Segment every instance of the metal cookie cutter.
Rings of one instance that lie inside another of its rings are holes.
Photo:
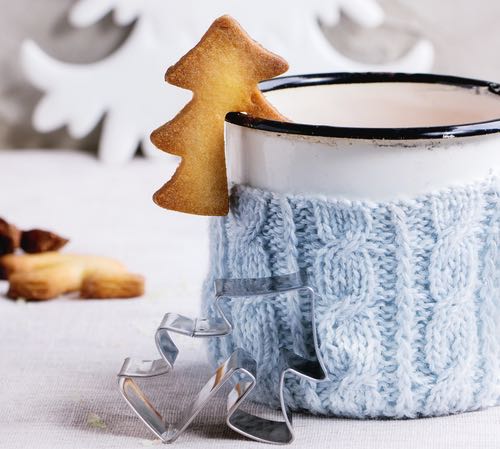
[[[158,360],[135,362],[127,357],[118,376],[120,390],[125,400],[144,423],[166,444],[176,440],[223,385],[230,381],[233,386],[227,398],[227,425],[237,432],[251,439],[262,442],[278,444],[292,443],[294,436],[291,411],[284,399],[284,383],[288,373],[316,382],[326,380],[326,371],[318,349],[317,335],[314,317],[314,308],[317,296],[310,284],[305,270],[288,275],[254,279],[220,279],[215,282],[215,307],[221,318],[216,321],[205,319],[193,319],[170,313],[166,314],[156,333],[156,344],[162,358]],[[182,412],[177,422],[169,424],[154,407],[137,385],[134,379],[147,378],[169,374],[173,368],[179,352],[169,333],[179,334],[195,338],[206,338],[226,336],[232,332],[232,325],[224,313],[221,304],[223,300],[273,295],[292,291],[303,292],[311,299],[311,320],[316,360],[309,360],[287,349],[281,349],[281,362],[282,366],[279,385],[280,405],[283,421],[274,421],[250,414],[239,409],[241,404],[256,385],[257,381],[257,364],[252,355],[241,349],[236,349],[231,355],[216,371],[187,409]]]

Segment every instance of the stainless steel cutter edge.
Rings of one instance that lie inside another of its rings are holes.
[[[118,375],[120,391],[127,403],[152,432],[165,443],[170,443],[176,440],[223,385],[234,380],[234,385],[227,398],[227,414],[226,423],[233,430],[253,440],[275,444],[288,444],[294,440],[291,411],[284,399],[284,384],[286,376],[290,373],[314,382],[326,380],[326,370],[319,350],[314,316],[315,304],[318,296],[310,285],[306,269],[288,275],[251,279],[220,279],[215,282],[215,304],[220,320],[211,323],[208,319],[194,319],[171,313],[166,314],[156,333],[155,341],[162,358],[158,360],[135,362],[127,357]],[[283,421],[273,421],[242,411],[239,407],[257,384],[257,364],[254,358],[242,349],[236,349],[231,355],[215,372],[188,408],[184,410],[176,423],[168,423],[154,407],[136,383],[135,379],[156,377],[162,375],[166,375],[172,371],[179,352],[170,335],[174,333],[195,338],[208,338],[225,336],[231,333],[233,328],[229,319],[225,315],[220,303],[225,299],[274,295],[291,291],[306,292],[311,300],[311,321],[316,357],[315,361],[308,360],[291,351],[281,350],[283,368],[281,372],[279,389],[280,405]]]

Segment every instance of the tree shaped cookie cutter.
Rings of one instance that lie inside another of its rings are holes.
[[[213,321],[206,319],[194,319],[171,313],[166,314],[156,333],[156,344],[162,358],[157,360],[136,362],[127,357],[118,375],[120,391],[127,403],[152,432],[165,443],[174,442],[189,425],[223,385],[232,381],[233,387],[227,398],[227,414],[226,423],[230,428],[246,437],[261,442],[277,444],[287,444],[292,442],[294,438],[291,411],[284,398],[285,378],[289,373],[314,382],[319,382],[327,379],[326,370],[319,351],[314,315],[315,303],[318,296],[310,284],[306,270],[302,270],[289,275],[252,279],[220,279],[215,282],[215,307],[220,319]],[[177,422],[169,424],[154,407],[134,380],[166,375],[172,371],[179,352],[171,337],[171,333],[197,338],[209,338],[229,335],[233,329],[231,322],[226,316],[221,305],[223,300],[267,296],[289,292],[305,293],[311,301],[311,320],[316,360],[310,360],[286,349],[281,349],[281,362],[282,366],[279,385],[280,411],[283,416],[283,421],[274,421],[251,414],[239,408],[257,383],[257,364],[253,356],[239,347],[231,355],[216,371],[187,409],[182,412]]]

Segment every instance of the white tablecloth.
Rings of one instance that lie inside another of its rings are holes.
[[[38,304],[11,301],[3,298],[7,285],[0,282],[0,449],[36,448],[59,449],[141,448],[158,444],[122,400],[117,389],[116,376],[124,357],[150,358],[156,356],[153,335],[165,311],[176,311],[194,316],[198,314],[199,292],[207,264],[206,219],[162,211],[150,201],[151,193],[168,178],[173,168],[171,159],[154,163],[139,159],[122,168],[104,167],[88,155],[57,151],[0,151],[0,215],[26,228],[34,226],[52,229],[73,239],[67,250],[113,256],[125,261],[132,270],[146,275],[148,284],[146,297],[136,300],[112,301],[86,301],[67,299]],[[500,449],[500,408],[456,416],[421,420],[395,421],[359,421],[296,416],[294,421],[297,438],[291,447],[297,448],[424,449]],[[144,387],[168,418],[173,420],[179,407],[185,406],[209,376],[202,343],[195,341],[178,339],[182,351],[172,377],[157,379]],[[221,394],[175,444],[181,447],[206,449],[259,447],[258,443],[247,441],[228,430],[223,423],[225,400]]]

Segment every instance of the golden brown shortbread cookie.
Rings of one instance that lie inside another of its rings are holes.
[[[8,276],[9,286],[8,296],[13,299],[22,298],[29,300],[48,300],[69,292],[81,292],[81,297],[86,298],[102,299],[111,297],[120,298],[127,298],[141,296],[144,292],[144,279],[140,276],[129,273],[121,263],[115,260],[103,257],[67,254],[62,254],[55,252],[29,255],[8,255],[0,258],[0,269]]]
[[[167,209],[199,215],[219,216],[228,214],[228,191],[224,147],[224,122],[226,114],[231,111],[244,112],[258,117],[277,120],[287,120],[267,102],[258,87],[260,81],[280,75],[288,69],[288,64],[284,59],[268,51],[250,37],[231,16],[223,16],[215,21],[198,44],[166,72],[166,81],[173,85],[193,91],[193,98],[174,119],[153,132],[151,138],[154,145],[164,151],[181,157],[182,161],[174,175],[154,196],[154,201],[160,206]]]

